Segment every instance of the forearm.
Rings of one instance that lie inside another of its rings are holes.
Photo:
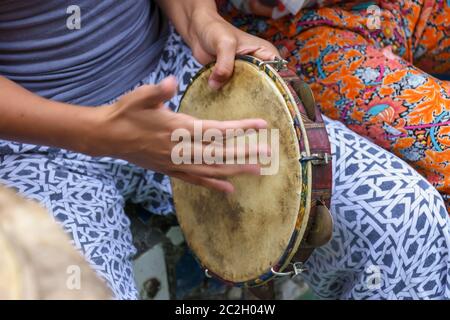
[[[165,0],[155,0],[174,25],[178,32],[189,45],[192,45],[193,38],[191,32],[191,23],[198,15],[211,16],[218,16],[216,4],[214,0],[173,0],[169,1]]]
[[[91,148],[90,144],[92,143],[91,131],[93,130],[93,114],[89,108],[61,103],[42,98],[30,92],[4,77],[0,77],[0,139],[10,140],[14,141],[69,149],[74,151],[88,153]]]

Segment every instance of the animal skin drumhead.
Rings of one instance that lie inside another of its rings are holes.
[[[250,118],[261,118],[266,120],[270,129],[279,129],[279,170],[275,175],[255,176],[247,175],[229,178],[235,187],[235,192],[229,195],[185,183],[177,179],[172,180],[173,191],[178,220],[189,245],[204,267],[221,278],[235,283],[253,280],[266,273],[280,260],[288,245],[296,224],[300,206],[301,178],[300,156],[298,143],[291,116],[282,95],[267,74],[249,62],[237,60],[233,77],[220,91],[213,91],[207,84],[212,69],[204,70],[192,83],[182,100],[180,111],[200,119],[231,120]]]

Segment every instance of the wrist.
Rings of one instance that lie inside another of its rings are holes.
[[[96,157],[103,156],[111,156],[113,152],[107,148],[108,143],[106,138],[111,135],[108,133],[109,129],[107,124],[108,114],[106,109],[110,109],[110,106],[102,106],[98,107],[81,107],[79,112],[80,116],[79,127],[77,131],[80,133],[79,138],[74,143],[73,149],[78,152]]]

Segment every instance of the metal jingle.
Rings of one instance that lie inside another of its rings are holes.
[[[308,117],[310,120],[315,121],[316,119],[316,103],[313,92],[309,86],[306,82],[300,81],[302,82],[296,82],[292,83],[292,86],[296,92],[303,104]]]
[[[326,244],[331,240],[333,229],[333,220],[331,214],[329,210],[326,206],[321,203],[319,203],[316,208],[316,212],[313,224],[307,236],[306,243],[307,247],[317,248]]]

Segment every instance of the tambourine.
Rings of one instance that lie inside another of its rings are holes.
[[[308,85],[293,72],[287,68],[284,59],[265,62],[250,56],[237,57],[232,79],[219,91],[212,90],[208,84],[213,65],[206,66],[192,80],[182,99],[179,111],[201,119],[222,120],[236,120],[250,118],[261,118],[267,121],[269,130],[277,129],[279,133],[279,166],[277,174],[257,176],[237,176],[230,179],[237,191],[230,195],[191,185],[176,179],[172,179],[174,201],[178,220],[187,242],[208,276],[215,277],[235,286],[253,287],[263,284],[275,277],[297,275],[305,271],[303,264],[314,248],[324,245],[330,240],[332,232],[332,220],[328,209],[331,195],[332,179],[332,160],[328,136],[321,114],[315,104],[313,95]]]

